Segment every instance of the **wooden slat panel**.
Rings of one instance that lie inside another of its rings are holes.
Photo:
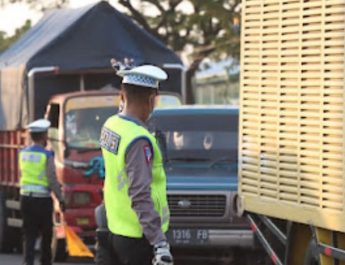
[[[345,116],[345,0],[320,0],[306,1],[286,0],[282,1],[274,0],[267,1],[247,0],[243,3],[243,18],[241,75],[240,152],[240,195],[249,203],[244,203],[246,209],[256,209],[257,212],[279,217],[277,213],[284,211],[284,205],[293,206],[296,212],[288,217],[295,221],[309,223],[305,214],[298,214],[307,207],[313,216],[321,216],[312,221],[323,227],[335,229],[345,232],[345,222],[324,222],[323,211],[340,216],[345,220],[345,176],[344,172],[345,158],[344,148]],[[267,202],[268,207],[258,207]]]

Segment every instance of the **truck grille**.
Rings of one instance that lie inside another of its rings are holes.
[[[224,216],[226,207],[226,196],[222,195],[177,195],[168,195],[169,206],[170,208],[170,213],[172,217],[220,217]]]

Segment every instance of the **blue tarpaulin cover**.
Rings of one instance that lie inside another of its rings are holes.
[[[48,13],[32,28],[21,38],[7,50],[0,54],[0,130],[10,130],[23,127],[28,122],[27,79],[27,73],[34,67],[57,66],[61,73],[76,72],[91,69],[110,69],[110,58],[121,60],[128,58],[134,59],[134,63],[138,65],[148,63],[161,66],[165,64],[182,64],[180,58],[160,41],[137,25],[128,17],[118,11],[107,2],[100,2],[95,4],[76,9],[67,9],[55,10]],[[61,75],[60,79],[55,76],[57,86],[53,84],[54,80],[41,81],[42,85],[49,84],[54,91],[49,93],[59,93],[66,92],[66,88],[61,92],[58,86],[65,85],[71,87],[71,91],[78,89],[71,85],[79,82]],[[42,89],[38,87],[39,93],[44,93]],[[43,114],[36,112],[35,117]],[[41,103],[42,107],[48,102]]]

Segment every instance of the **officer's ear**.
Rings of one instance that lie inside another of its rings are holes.
[[[125,98],[125,93],[123,89],[120,91],[120,101],[124,102]]]
[[[154,92],[150,93],[149,100],[150,107],[153,109],[155,106],[156,98],[157,94],[155,90]]]

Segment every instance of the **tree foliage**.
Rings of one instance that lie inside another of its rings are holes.
[[[175,51],[180,53],[185,52],[187,48],[191,48],[188,58],[189,60],[189,69],[187,75],[187,87],[191,88],[191,78],[194,74],[202,60],[206,57],[220,58],[228,56],[239,57],[239,30],[240,4],[241,0],[117,0],[119,4],[123,6],[129,15],[142,27]],[[37,10],[43,11],[47,9],[65,6],[70,0],[0,0],[0,7],[7,4],[20,2],[30,4],[31,7]],[[10,40],[5,38],[5,34],[0,32],[0,49],[9,42],[13,41],[15,37]]]
[[[211,0],[207,1],[193,0],[141,0],[141,6],[134,6],[133,0],[118,0],[118,2],[128,10],[130,16],[135,20],[146,30],[157,37],[174,50],[178,52],[183,52],[187,45],[192,45],[194,49],[191,60],[196,59],[200,56],[204,57],[206,55],[220,56],[225,54],[229,55],[238,56],[239,52],[239,37],[237,25],[233,23],[239,16],[239,10],[240,0]],[[151,11],[156,9],[155,15],[148,14],[142,11]],[[184,7],[189,9],[189,13],[184,10]]]
[[[139,5],[133,0],[118,0],[119,4],[125,7],[131,17],[146,30],[161,40],[176,52],[181,52],[185,51],[187,47],[192,47],[192,51],[189,55],[189,70],[187,78],[190,82],[201,61],[206,57],[220,58],[228,56],[239,57],[239,47],[240,39],[239,34],[240,0],[141,0]]]
[[[31,22],[30,20],[26,20],[25,24],[21,27],[16,29],[14,35],[9,37],[7,37],[5,32],[1,31],[0,32],[0,53],[5,50],[13,43],[21,37],[25,32],[31,28]]]

